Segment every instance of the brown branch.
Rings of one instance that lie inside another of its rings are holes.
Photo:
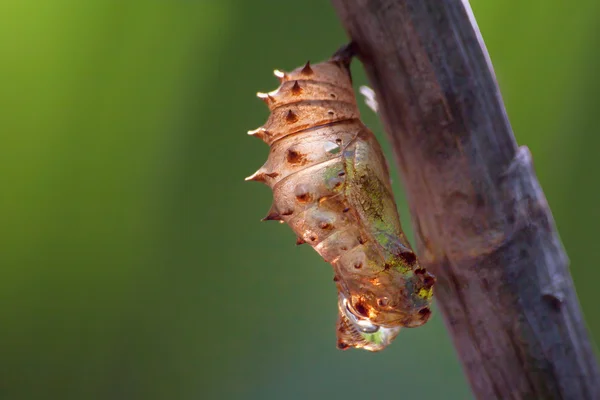
[[[600,377],[568,268],[568,260],[561,243],[548,205],[535,175],[529,150],[525,147],[517,147],[487,55],[467,1],[450,0],[332,0],[357,50],[376,93],[381,115],[405,183],[413,220],[421,262],[437,276],[436,298],[475,395],[481,399],[600,399]]]

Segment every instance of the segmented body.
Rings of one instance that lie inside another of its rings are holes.
[[[267,162],[247,180],[262,181],[273,189],[274,202],[265,220],[280,220],[286,222],[298,236],[298,243],[308,243],[333,267],[339,296],[338,348],[358,347],[374,351],[383,349],[398,333],[401,327],[414,327],[425,323],[429,317],[434,278],[420,266],[402,230],[391,187],[386,163],[380,146],[373,134],[361,121],[352,86],[347,60],[334,59],[314,65],[307,64],[289,73],[275,72],[282,83],[278,89],[267,94],[258,93],[272,111],[265,126],[248,133],[259,137],[271,147]]]

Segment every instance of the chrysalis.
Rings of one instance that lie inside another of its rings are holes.
[[[248,133],[260,138],[271,147],[267,162],[254,174],[246,179],[265,183],[273,190],[274,202],[265,220],[285,221],[298,236],[297,244],[308,243],[333,267],[338,296],[337,346],[341,349],[352,347],[376,351],[383,349],[397,336],[402,327],[419,327],[429,319],[434,277],[420,266],[402,230],[391,187],[387,166],[380,146],[375,137],[360,120],[349,69],[350,56],[342,50],[329,60],[315,65],[309,63],[288,73],[274,71],[281,84],[274,92],[257,94],[269,107],[271,114],[265,125]]]

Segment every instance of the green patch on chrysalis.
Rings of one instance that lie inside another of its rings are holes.
[[[367,333],[361,332],[361,336],[364,337],[362,338],[372,344],[379,345],[383,344],[384,340],[384,331],[381,329],[374,333]]]

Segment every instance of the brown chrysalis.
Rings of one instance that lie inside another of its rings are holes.
[[[434,277],[421,267],[402,230],[391,187],[387,166],[380,146],[373,134],[361,121],[352,85],[349,66],[351,58],[346,47],[327,61],[314,65],[308,63],[288,73],[274,71],[282,84],[274,91],[257,95],[267,103],[271,113],[265,125],[248,133],[259,138],[270,146],[268,161],[254,174],[246,179],[266,183],[273,190],[274,202],[265,220],[285,221],[298,236],[297,244],[308,243],[333,267],[338,296],[337,346],[341,349],[353,347],[376,351],[383,349],[397,336],[401,327],[414,327],[422,325],[429,319]]]

